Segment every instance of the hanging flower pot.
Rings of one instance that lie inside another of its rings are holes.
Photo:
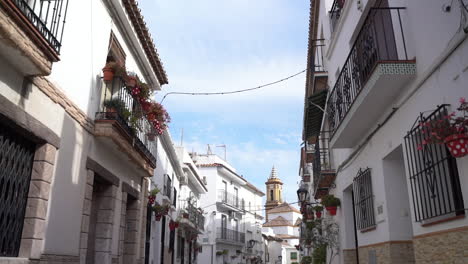
[[[320,211],[316,211],[316,216],[319,220],[321,218],[322,214],[322,212]]]
[[[453,157],[458,158],[465,157],[468,153],[468,135],[466,134],[455,134],[447,137],[444,140],[445,143]]]
[[[333,216],[336,215],[337,211],[337,207],[335,206],[328,206],[330,207],[326,207],[326,209],[330,214],[331,215]]]
[[[103,73],[103,79],[105,82],[109,82],[113,80],[114,76],[114,72],[113,68],[109,67],[105,67],[102,69]]]
[[[156,214],[155,216],[155,220],[158,221],[160,221],[162,217],[162,215]]]
[[[170,231],[174,231],[177,227],[177,222],[171,220],[169,224]]]

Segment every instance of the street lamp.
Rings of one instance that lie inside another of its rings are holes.
[[[248,241],[248,246],[249,248],[253,248],[257,241],[256,241],[252,239]]]
[[[299,202],[303,203],[304,201],[305,203],[308,193],[308,191],[304,186],[303,184],[297,191],[298,198]]]

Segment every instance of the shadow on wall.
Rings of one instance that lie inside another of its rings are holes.
[[[45,252],[58,254],[79,256],[79,240],[80,236],[83,190],[82,186],[86,179],[85,163],[86,159],[86,151],[84,150],[86,138],[84,129],[77,127],[76,122],[65,112],[63,121],[61,137],[61,144],[60,148],[57,152],[57,158],[53,182],[50,197],[49,211],[47,225],[47,238],[45,246]]]

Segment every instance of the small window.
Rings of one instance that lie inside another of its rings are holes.
[[[297,258],[297,252],[291,252],[290,255],[290,259],[292,260],[296,260]]]
[[[369,168],[364,170],[360,169],[357,175],[354,179],[353,183],[354,201],[355,205],[356,223],[358,230],[360,230],[375,226],[375,222],[373,202],[373,198],[371,178],[371,173]]]
[[[270,200],[273,201],[274,199],[273,190],[270,190]]]
[[[173,189],[173,206],[176,207],[177,203],[177,191],[175,187]]]

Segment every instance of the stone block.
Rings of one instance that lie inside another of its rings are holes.
[[[91,212],[91,207],[92,201],[87,199],[84,199],[83,214],[83,215],[87,215],[89,216]]]
[[[33,164],[31,176],[32,181],[33,180],[39,180],[44,181],[48,183],[51,183],[53,178],[54,170],[54,165],[51,164],[43,161],[34,161]]]
[[[108,223],[112,224],[114,219],[114,211],[112,210],[99,210],[97,214],[97,223]]]
[[[39,198],[48,201],[50,193],[50,184],[47,182],[43,181],[31,180],[30,185],[28,196],[30,198]]]
[[[115,207],[116,199],[112,197],[100,197],[99,200],[98,205],[99,203],[98,209],[108,210],[109,209],[113,210]]]
[[[45,226],[45,220],[37,218],[25,218],[24,221],[23,229],[22,234],[22,239],[42,239],[44,238]]]
[[[94,172],[91,170],[87,170],[86,180],[87,184],[92,185],[94,184]]]
[[[48,208],[48,201],[42,199],[34,198],[28,198],[27,203],[27,205],[25,213],[25,217],[28,218],[35,218],[46,219],[47,212]]]
[[[85,199],[92,200],[93,190],[93,185],[86,184],[85,189]]]
[[[87,249],[82,248],[81,250],[80,248],[80,264],[86,264]]]
[[[97,223],[96,226],[96,238],[111,238],[112,236],[112,224],[102,223]]]
[[[111,257],[110,252],[95,252],[95,256],[94,263],[105,264],[111,264]]]
[[[49,144],[44,144],[38,148],[35,153],[34,161],[43,161],[53,165],[55,162],[56,154],[57,150],[53,145]]]
[[[124,242],[124,254],[127,255],[135,255],[137,250],[137,243]]]
[[[111,242],[112,242],[111,238],[96,238],[95,241],[95,251],[98,252],[110,252],[111,250]]]
[[[24,237],[21,241],[20,251],[19,253],[19,257],[21,257],[33,259],[39,259],[41,255],[41,251],[43,246],[43,240],[41,239],[24,239]]]
[[[88,245],[88,233],[81,232],[80,235],[80,249],[87,249]]]
[[[89,231],[89,216],[85,215],[82,215],[81,228],[81,232],[88,233]]]

